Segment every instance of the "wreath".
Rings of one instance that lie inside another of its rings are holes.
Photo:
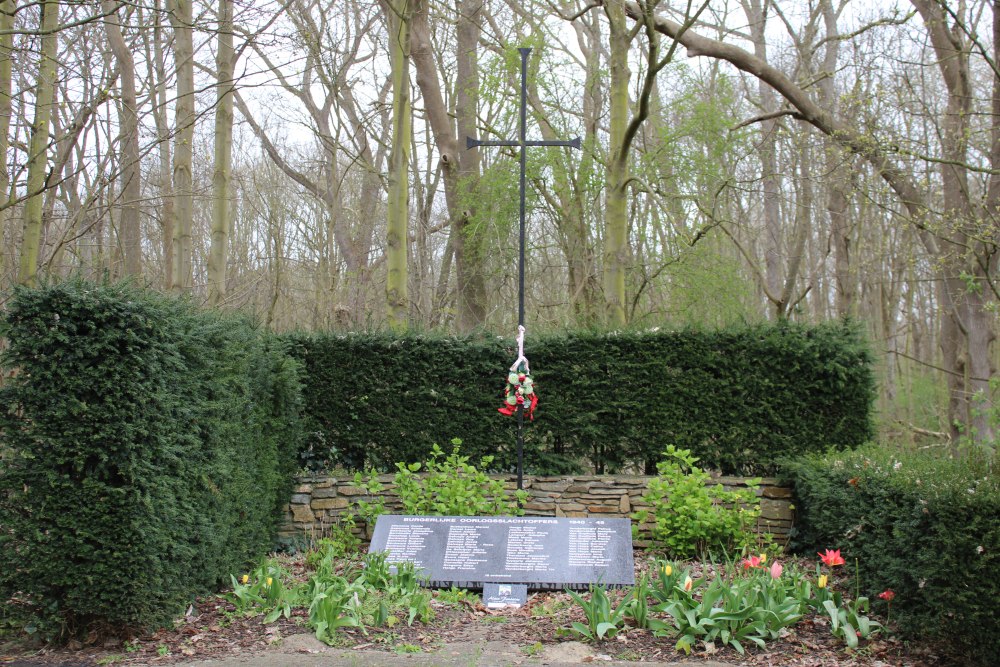
[[[505,391],[504,406],[498,409],[500,413],[509,416],[515,414],[519,405],[523,405],[528,418],[533,420],[533,413],[539,400],[534,390],[533,381],[529,373],[525,371],[512,371],[508,373]]]
[[[507,377],[505,392],[504,406],[497,410],[502,414],[508,416],[515,414],[519,405],[523,407],[529,418],[533,420],[533,414],[538,402],[530,372],[528,361],[524,354],[523,349],[525,328],[519,325],[517,338],[518,348],[518,358],[510,368]]]

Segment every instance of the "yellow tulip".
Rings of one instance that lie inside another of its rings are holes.
[[[767,559],[767,556],[765,552],[764,554],[761,554],[760,559],[761,564],[766,563]]]
[[[671,576],[673,571],[671,565],[668,564],[663,567],[663,571],[666,577],[667,576]]]
[[[271,577],[268,577],[266,581],[267,586],[271,587],[273,581]]]
[[[245,585],[247,584],[249,579],[249,575],[248,574],[244,574],[241,579],[241,583]]]
[[[826,575],[820,575],[818,582],[818,588],[822,589],[826,587],[828,580],[828,576]]]

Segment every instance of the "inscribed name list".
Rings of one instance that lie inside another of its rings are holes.
[[[450,517],[383,515],[377,521],[371,545],[371,551],[388,551],[388,563],[410,561],[430,579],[432,585],[480,585],[487,582],[531,583],[534,588],[560,588],[564,586],[583,586],[598,582],[608,585],[630,585],[634,583],[634,573],[630,523],[628,519],[611,518],[483,517]]]

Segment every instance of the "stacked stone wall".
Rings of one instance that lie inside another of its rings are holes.
[[[632,514],[646,506],[643,496],[650,478],[642,476],[541,476],[524,478],[524,488],[530,494],[524,508],[526,516],[582,517],[597,516],[630,518]],[[351,511],[357,500],[372,501],[371,497],[355,486],[351,477],[308,476],[299,478],[286,512],[286,517],[281,533],[282,538],[313,540],[325,536],[344,514]],[[761,500],[761,515],[757,531],[772,534],[777,542],[785,543],[794,518],[791,489],[778,484],[777,480],[764,478],[756,491]],[[401,503],[395,494],[392,475],[378,477],[384,488],[382,495],[387,513],[401,513]],[[737,477],[717,477],[711,484],[721,484],[728,490],[746,487],[746,479]],[[638,545],[644,545],[649,535],[650,525],[639,525]],[[516,479],[501,476],[509,490],[516,488]]]

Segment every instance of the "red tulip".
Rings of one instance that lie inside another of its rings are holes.
[[[878,595],[879,598],[884,600],[890,602],[894,599],[895,595],[894,591],[888,589]]]
[[[826,565],[831,567],[839,565],[844,565],[845,561],[842,557],[839,550],[832,550],[828,549],[823,553],[817,552],[822,562]]]
[[[761,561],[760,557],[756,556],[751,556],[743,560],[743,565],[744,569],[757,568],[761,566]]]

